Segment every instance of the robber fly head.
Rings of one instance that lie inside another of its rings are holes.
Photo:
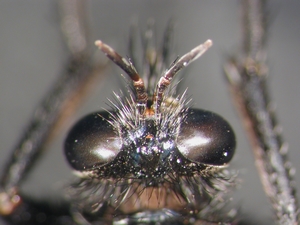
[[[155,90],[147,90],[143,80],[131,62],[118,54],[109,46],[100,41],[96,41],[96,45],[116,64],[125,71],[132,81],[133,87],[133,93],[129,99],[116,95],[118,103],[114,103],[115,111],[93,113],[81,120],[70,132],[65,145],[65,151],[68,161],[74,169],[85,172],[92,171],[95,176],[106,178],[151,179],[151,184],[155,185],[155,178],[161,178],[167,180],[166,177],[171,176],[176,172],[176,176],[181,175],[192,174],[212,166],[216,167],[226,165],[232,158],[235,146],[234,134],[227,122],[214,113],[197,109],[190,109],[186,106],[185,97],[175,98],[164,94],[176,73],[203,54],[213,43],[209,40],[198,46],[177,60],[166,70],[157,83]],[[153,96],[148,95],[153,92]]]
[[[152,211],[146,217],[150,221],[157,221],[152,218],[156,209],[159,215],[175,215],[179,210],[181,214],[195,213],[208,206],[212,196],[225,185],[215,184],[223,177],[218,171],[229,163],[233,156],[235,148],[235,136],[230,126],[223,118],[216,114],[205,110],[190,108],[189,103],[184,94],[174,97],[174,89],[172,85],[172,80],[179,71],[200,56],[213,44],[209,39],[203,44],[198,46],[180,58],[176,59],[170,66],[157,66],[164,63],[158,62],[160,55],[155,51],[156,59],[147,61],[150,73],[140,76],[131,59],[127,60],[101,41],[95,41],[101,51],[124,71],[130,79],[132,84],[129,90],[129,95],[115,94],[115,101],[111,101],[112,110],[93,113],[80,120],[70,131],[65,142],[65,154],[69,163],[80,177],[79,184],[74,185],[75,189],[74,195],[79,199],[79,208],[90,212],[91,205],[95,212],[107,205],[124,215]],[[172,211],[164,213],[164,209]],[[159,76],[158,70],[163,70]]]

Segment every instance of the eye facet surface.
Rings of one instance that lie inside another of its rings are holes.
[[[192,161],[212,165],[223,165],[228,163],[232,158],[234,154],[236,144],[235,140],[235,136],[233,131],[228,122],[218,115],[209,111],[202,110],[198,109],[190,109],[187,111],[187,115],[184,122],[182,123],[177,141],[177,145],[179,150],[184,156]]]
[[[121,148],[120,140],[116,134],[111,124],[106,120],[109,119],[109,112],[99,112],[90,114],[81,119],[71,130],[68,135],[66,139],[64,148],[66,157],[71,166],[75,169],[81,171],[91,168],[96,165],[102,165],[107,163],[113,160],[119,152]]]

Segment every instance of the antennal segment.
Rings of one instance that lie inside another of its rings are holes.
[[[144,115],[144,113],[146,109],[146,105],[148,98],[147,91],[146,93],[144,82],[137,72],[130,60],[128,61],[123,57],[119,55],[116,51],[106,44],[99,40],[98,39],[95,43],[95,44],[101,51],[105,53],[106,56],[110,59],[124,71],[126,72],[133,82],[133,85],[136,91],[137,105],[138,112],[140,116]]]
[[[165,73],[163,77],[162,76],[157,84],[156,91],[153,97],[153,101],[155,106],[155,110],[156,114],[160,114],[161,110],[160,109],[163,98],[163,94],[166,89],[170,84],[172,79],[182,68],[187,66],[192,62],[198,58],[204,53],[212,46],[212,42],[211,40],[207,40],[207,41],[193,49],[189,52],[176,61],[174,63]]]

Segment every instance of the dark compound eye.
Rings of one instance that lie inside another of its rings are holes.
[[[216,114],[211,112],[198,109],[189,109],[184,122],[182,123],[177,141],[177,147],[183,156],[192,161],[212,165],[223,165],[228,163],[233,157],[236,143],[234,134],[232,128],[223,118]],[[91,168],[96,165],[103,165],[115,159],[121,148],[121,140],[116,134],[111,124],[106,120],[110,118],[108,112],[100,112],[91,114],[83,118],[72,128],[67,137],[65,143],[65,154],[68,161],[74,169],[81,171]]]
[[[187,116],[184,122],[182,123],[179,135],[177,141],[177,146],[179,150],[184,156],[190,160],[197,162],[202,163],[213,165],[223,165],[228,163],[232,158],[234,154],[236,144],[234,132],[230,126],[223,118],[216,114],[211,112],[198,109],[189,109],[187,112]]]
[[[86,169],[91,168],[95,165],[100,165],[105,164],[113,160],[119,152],[121,148],[121,143],[119,138],[116,134],[111,124],[106,121],[109,117],[109,112],[102,112],[98,113],[94,113],[86,116],[79,121],[71,130],[68,135],[66,139],[64,148],[66,157],[68,161],[73,168],[77,170],[82,171]]]

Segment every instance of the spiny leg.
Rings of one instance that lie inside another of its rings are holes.
[[[242,18],[243,34],[243,39],[242,54],[230,60],[225,66],[225,70],[235,102],[244,122],[249,137],[251,141],[256,163],[264,188],[265,192],[272,202],[273,208],[279,224],[297,224],[299,221],[295,190],[292,184],[293,178],[291,172],[292,168],[286,156],[287,146],[281,134],[276,128],[278,124],[267,86],[266,46],[267,32],[266,34],[267,23],[266,0],[243,0],[242,4],[243,20]]]
[[[29,173],[32,168],[34,163],[40,156],[47,145],[67,118],[71,115],[83,100],[88,91],[101,73],[103,66],[97,66],[91,65],[91,61],[90,53],[87,49],[88,37],[86,27],[87,19],[84,3],[80,1],[66,1],[61,3],[63,30],[70,53],[69,61],[66,67],[50,91],[43,99],[35,111],[34,115],[25,130],[23,136],[13,150],[11,157],[7,164],[3,170],[0,179],[0,215],[6,216],[7,220],[15,224],[17,223],[11,219],[16,215],[24,213],[31,214],[31,220],[27,220],[28,224],[32,224],[38,214],[43,213],[47,216],[53,218],[53,220],[49,220],[49,224],[60,224],[58,217],[70,214],[69,205],[64,203],[62,205],[51,207],[50,202],[39,202],[28,199],[19,192],[19,188],[23,181]],[[71,224],[65,220],[62,224]]]

